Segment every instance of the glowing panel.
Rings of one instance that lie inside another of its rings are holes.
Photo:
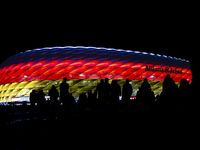
[[[15,66],[14,64],[10,66],[5,70],[8,72],[12,70]]]
[[[66,67],[70,65],[71,64],[77,60],[65,60],[56,65],[59,67]]]
[[[115,74],[119,74],[126,70],[127,69],[123,67],[119,67],[121,68],[118,68],[112,71],[111,73],[117,75]]]
[[[33,66],[36,62],[30,62],[26,64],[21,67],[21,71],[22,70],[28,69]]]
[[[95,66],[101,62],[100,60],[94,60],[90,61],[83,65],[88,66]]]
[[[11,70],[15,71],[13,70],[18,70],[22,68],[22,66],[26,63],[19,63],[21,64],[18,64]]]
[[[104,61],[100,63],[96,66],[105,67],[109,66],[109,65],[113,62],[109,61]]]
[[[127,62],[129,63],[126,63],[120,67],[129,68],[130,68],[135,64],[133,63]]]
[[[53,67],[57,65],[60,61],[61,60],[55,60],[51,61],[44,65],[44,67]]]
[[[111,64],[110,67],[117,67],[117,68],[122,66],[124,63],[125,62],[115,62]]]
[[[91,68],[84,72],[89,73],[95,73],[101,70],[103,67],[100,67],[96,66]]]
[[[38,83],[39,85],[40,81],[32,81],[30,82],[26,85],[27,90],[28,89],[34,88]]]
[[[48,61],[41,61],[32,66],[32,68],[38,68],[43,67],[46,63]]]
[[[81,66],[85,64],[85,63],[89,61],[87,60],[79,60],[71,64],[71,66]]]

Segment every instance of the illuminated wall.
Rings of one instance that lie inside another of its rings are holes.
[[[185,79],[191,83],[192,76],[189,62],[185,60],[164,56],[157,54],[135,51],[116,49],[89,47],[79,47],[81,46],[74,47],[69,46],[65,47],[57,47],[29,50],[13,56],[8,59],[0,65],[0,102],[8,102],[17,97],[22,97],[29,96],[32,89],[43,89],[46,95],[53,84],[56,86],[58,90],[63,77],[67,77],[71,92],[75,98],[81,93],[90,90],[94,91],[97,85],[100,81],[100,79],[109,78],[111,83],[112,79],[117,79],[121,86],[125,83],[125,79],[128,78],[133,87],[133,96],[135,96],[138,89],[141,85],[144,78],[147,78],[155,95],[159,94],[162,90],[162,82],[166,75],[169,73],[176,83],[179,84],[181,79]]]

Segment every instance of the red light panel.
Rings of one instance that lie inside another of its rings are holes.
[[[40,68],[44,66],[47,62],[48,61],[41,61],[32,66],[32,68]]]
[[[44,67],[53,67],[57,65],[60,61],[61,60],[55,60],[51,61],[44,65]]]
[[[12,70],[12,71],[21,69],[23,66],[24,65],[26,64],[24,63],[19,63],[21,64],[17,64]]]
[[[89,61],[87,60],[79,60],[75,62],[69,65],[73,66],[82,66],[87,62]]]
[[[101,62],[100,60],[93,60],[91,61],[90,61],[84,64],[86,66],[95,66]]]
[[[65,60],[56,65],[59,67],[67,67],[68,66],[74,62],[76,61],[74,60]]]
[[[123,62],[115,62],[111,64],[110,67],[116,67],[116,68],[120,67],[125,63]]]
[[[112,62],[113,61],[104,61],[100,63],[96,66],[102,67],[105,67],[109,66]]]
[[[36,62],[30,62],[26,64],[21,67],[20,69],[22,69],[22,70],[31,68]]]
[[[127,62],[129,63],[126,63],[120,67],[126,68],[130,68],[135,64],[133,63]]]

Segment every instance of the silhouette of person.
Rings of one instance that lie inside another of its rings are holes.
[[[171,89],[173,86],[174,82],[172,78],[171,78],[169,74],[168,74],[164,80],[163,83],[163,91],[168,92],[166,93],[170,93]]]
[[[69,103],[69,107],[70,106],[73,108],[75,108],[75,100],[73,96],[72,97],[72,93],[69,93],[69,97],[68,95],[69,101],[68,99]]]
[[[67,80],[66,76],[65,78],[64,76],[63,81],[60,85],[60,101],[64,103],[65,106],[67,99],[69,96],[69,84],[66,82]]]
[[[124,85],[123,84],[122,95],[122,99],[123,103],[126,103],[130,101],[130,98],[132,94],[132,87],[130,83],[129,84],[129,79],[126,79],[126,81]]]
[[[36,90],[32,90],[32,92],[30,94],[30,100],[31,106],[35,106],[36,101],[37,99],[37,95]]]
[[[98,95],[98,99],[99,101],[103,101],[104,97],[104,81],[105,80],[101,79],[99,84],[97,86],[96,90]]]
[[[188,111],[188,110],[192,103],[194,104],[195,103],[191,97],[190,96],[191,92],[190,94],[190,86],[188,81],[184,79],[181,79],[181,82],[179,88],[179,106],[182,112]],[[192,112],[192,110],[189,111]]]
[[[113,104],[117,104],[119,100],[119,96],[121,96],[121,88],[119,84],[118,85],[117,80],[112,80],[111,87],[111,99]]]
[[[139,89],[138,93],[137,91],[136,100],[137,104],[144,106],[149,106],[155,102],[155,96],[153,92],[151,91],[150,84],[149,84],[147,79],[145,78],[140,88]]]
[[[104,89],[104,94],[105,102],[109,102],[110,100],[110,95],[111,85],[108,83],[109,79],[107,78],[105,78]]]
[[[88,104],[91,105],[94,99],[93,95],[91,90],[90,89],[87,93],[88,97]]]
[[[79,97],[78,103],[78,107],[80,111],[81,111],[85,110],[86,106],[87,98],[86,93],[81,93]]]
[[[169,74],[168,74],[164,80],[163,83],[163,91],[161,93],[160,97],[162,101],[163,102],[159,101],[162,103],[167,107],[172,106],[172,104],[176,103],[178,96],[178,87],[175,83],[173,79],[171,78]]]
[[[145,78],[142,85],[141,86],[142,89],[150,89],[150,84],[149,84],[147,79]]]
[[[56,89],[55,85],[52,85],[52,87],[49,92],[50,100],[52,106],[58,105],[57,104],[57,102],[59,94],[57,89]]]
[[[188,81],[184,79],[181,79],[180,87],[179,88],[180,96],[182,96],[182,98],[187,97],[189,97],[190,93],[190,86]]]
[[[43,107],[45,104],[45,99],[46,101],[45,96],[45,95],[43,91],[44,90],[40,90],[39,89],[38,98],[39,105]]]
[[[92,92],[90,89],[87,94],[88,94],[88,105],[90,110],[94,110],[94,107],[96,103],[96,89],[92,94]]]

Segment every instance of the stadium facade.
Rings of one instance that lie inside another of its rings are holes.
[[[143,79],[147,78],[155,95],[161,94],[162,89],[162,85],[164,78],[168,73],[179,86],[181,79],[185,79],[191,83],[192,77],[189,61],[182,59],[169,56],[137,51],[99,47],[67,46],[65,47],[50,47],[25,51],[10,57],[0,65],[0,103],[6,102],[23,101],[29,101],[29,97],[30,93],[33,89],[37,90],[42,89],[46,95],[49,91],[52,85],[56,86],[58,90],[64,76],[68,79],[68,83],[70,87],[69,91],[76,99],[82,93],[90,90],[94,91],[97,85],[100,81],[100,79],[109,78],[110,84],[115,78],[121,86],[125,83],[125,79],[129,79],[133,89],[132,96],[136,96],[137,91],[143,82]]]

